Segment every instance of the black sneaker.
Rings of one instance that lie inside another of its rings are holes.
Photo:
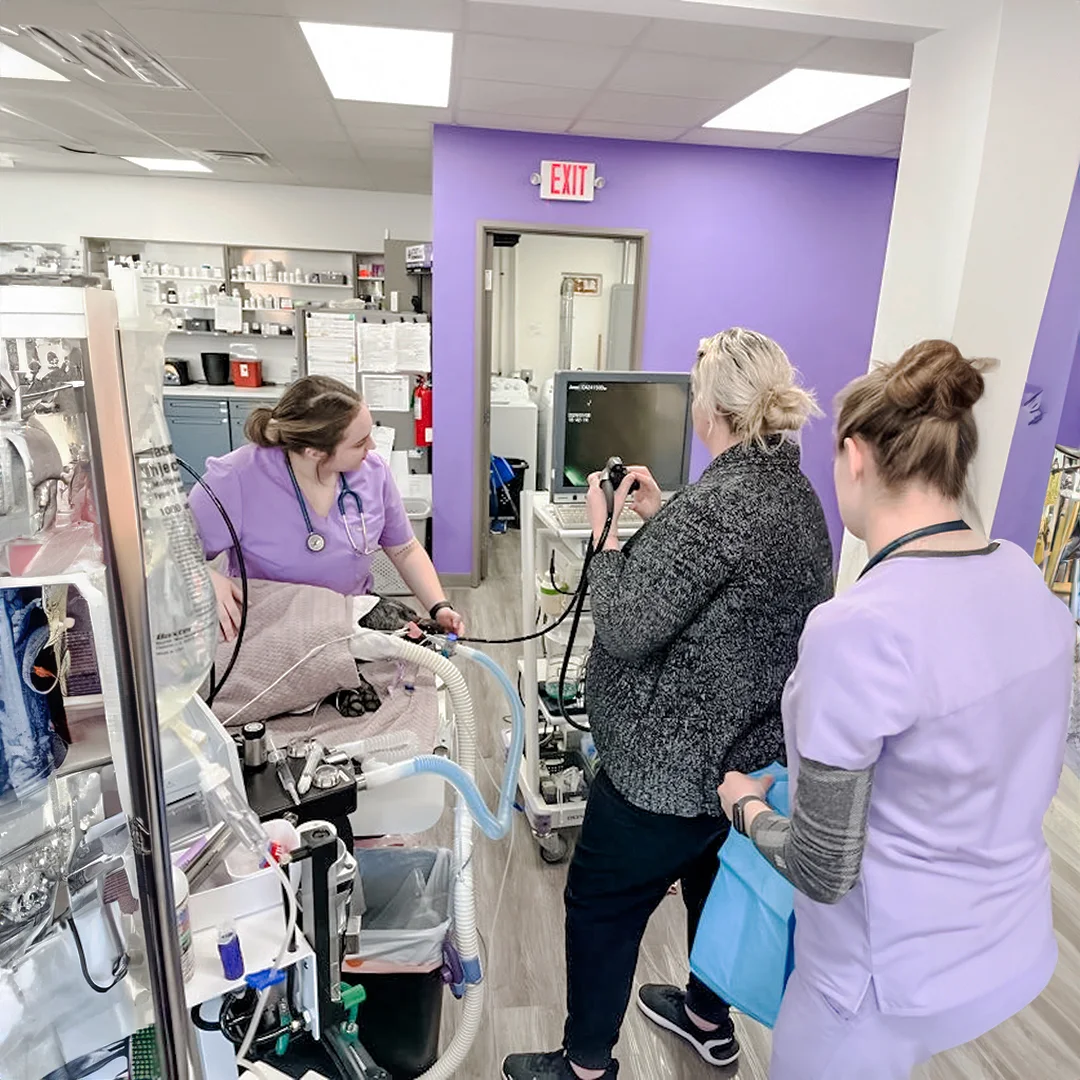
[[[657,985],[646,985],[641,988],[637,998],[639,1008],[646,1017],[659,1026],[678,1035],[689,1043],[707,1063],[719,1067],[728,1066],[737,1061],[741,1048],[734,1036],[734,1024],[729,1020],[714,1031],[703,1031],[692,1022],[685,1011],[686,991],[673,986]]]
[[[563,1050],[545,1053],[512,1054],[505,1059],[502,1067],[504,1080],[578,1080],[577,1076],[570,1064]],[[617,1061],[613,1060],[603,1075],[602,1080],[617,1080],[619,1066]]]

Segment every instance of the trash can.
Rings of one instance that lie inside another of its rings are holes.
[[[493,521],[502,521],[515,530],[520,528],[520,512],[521,496],[527,471],[530,465],[525,460],[513,458],[501,458],[493,456],[491,460],[490,513]]]
[[[358,874],[357,889],[363,896],[359,952],[345,957],[342,966],[344,982],[362,983],[368,996],[359,1013],[360,1040],[377,1063],[399,1080],[411,1080],[426,1071],[438,1057],[441,1024],[443,948],[452,924],[452,853],[446,849],[378,848],[357,850]]]

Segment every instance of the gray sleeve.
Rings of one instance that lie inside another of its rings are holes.
[[[831,904],[839,902],[858,882],[866,838],[868,814],[874,768],[853,771],[836,768],[807,759],[801,759],[792,818],[786,818],[773,812],[759,814],[754,818],[750,831],[752,840],[767,860],[802,893],[818,903]]]

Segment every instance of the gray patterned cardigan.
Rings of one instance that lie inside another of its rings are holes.
[[[717,790],[724,768],[750,772],[784,756],[780,703],[783,687],[796,662],[798,642],[810,610],[833,595],[832,549],[820,500],[800,469],[800,452],[786,440],[766,448],[737,446],[716,457],[698,481],[676,496],[622,550],[597,553],[589,573],[596,636],[587,667],[586,705],[602,764],[616,788],[632,804],[648,811],[681,816],[722,815]]]

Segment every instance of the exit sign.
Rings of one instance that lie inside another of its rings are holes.
[[[542,161],[540,172],[540,194],[542,199],[549,200],[577,201],[593,201],[596,184],[596,163],[589,163],[554,161]]]

